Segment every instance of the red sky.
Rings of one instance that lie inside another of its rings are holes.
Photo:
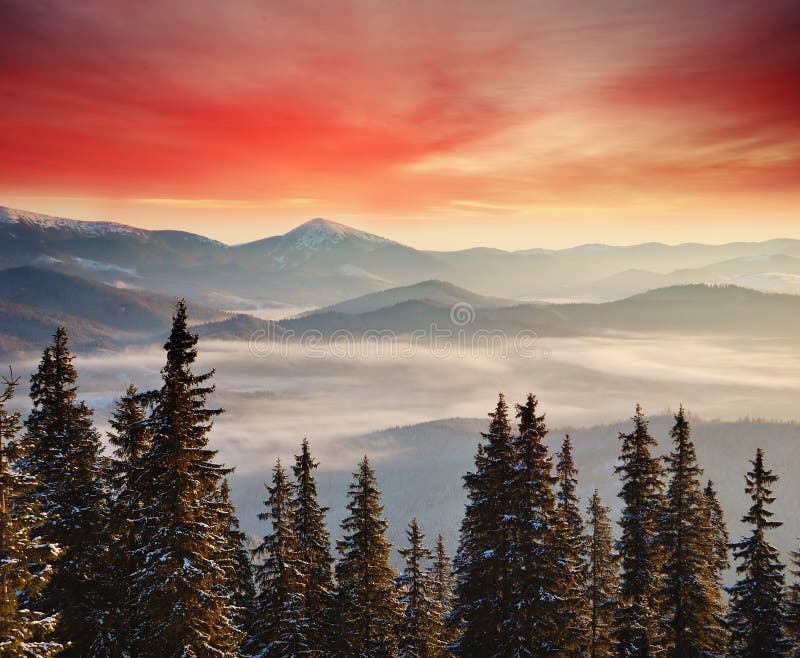
[[[758,239],[800,235],[800,5],[796,2],[683,1],[437,1],[292,2],[189,0],[127,2],[0,0],[0,204],[87,219],[111,219],[149,227],[185,228],[232,243],[277,233],[316,215],[345,222],[418,246],[445,249],[481,244],[509,248],[567,245],[591,241],[617,242]]]

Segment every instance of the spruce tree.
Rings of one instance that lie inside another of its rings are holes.
[[[225,540],[220,563],[226,574],[220,589],[223,595],[230,600],[232,606],[231,621],[235,627],[244,632],[249,630],[253,618],[256,594],[250,551],[246,547],[246,534],[240,530],[240,523],[230,496],[230,487],[226,477],[220,488],[219,499],[222,504],[223,523],[228,523],[224,533]]]
[[[790,645],[784,638],[784,566],[781,562],[778,551],[768,542],[767,532],[783,525],[773,519],[774,514],[768,507],[774,503],[772,488],[778,477],[765,467],[763,451],[758,449],[750,471],[746,476],[745,492],[749,495],[753,504],[741,521],[751,526],[750,534],[732,545],[734,556],[739,563],[736,570],[740,580],[729,588],[730,598],[728,621],[731,635],[729,651],[732,658],[776,658],[784,656]]]
[[[555,491],[559,477],[553,473],[553,465],[544,441],[547,434],[544,415],[537,415],[538,403],[534,395],[529,394],[524,405],[517,405],[518,431],[515,441],[516,462],[508,489],[511,498],[510,509],[514,532],[513,556],[511,560],[512,622],[511,629],[516,637],[512,652],[502,655],[520,655],[536,657],[558,654],[567,656],[572,655],[573,627],[566,621],[573,613],[569,608],[573,604],[571,588],[574,582],[572,576],[573,565],[559,534],[567,529],[560,518]]]
[[[112,431],[108,432],[108,440],[114,451],[108,467],[108,480],[110,487],[110,514],[105,530],[105,542],[108,548],[101,578],[107,604],[100,631],[91,649],[94,655],[116,658],[129,654],[131,647],[130,606],[129,591],[132,584],[131,577],[134,567],[132,556],[138,544],[133,522],[139,502],[138,485],[143,458],[150,446],[150,432],[145,401],[134,386],[130,385],[123,396],[116,403],[109,422]]]
[[[450,619],[453,603],[453,596],[455,585],[452,562],[447,552],[443,536],[439,533],[433,556],[433,560],[430,570],[432,596],[438,607],[440,616],[443,621],[442,636],[442,656],[450,656],[448,648],[456,638]]]
[[[133,655],[170,658],[181,656],[236,656],[241,634],[233,625],[233,603],[224,593],[225,571],[218,562],[225,548],[225,533],[229,525],[219,494],[220,481],[230,471],[214,462],[216,452],[208,448],[208,434],[212,427],[212,419],[222,411],[206,407],[206,397],[215,390],[209,382],[214,372],[194,375],[192,369],[197,356],[197,336],[189,331],[186,304],[182,299],[177,305],[170,336],[165,346],[167,357],[162,373],[163,385],[152,397],[153,409],[150,419],[151,446],[143,457],[139,485],[139,505],[133,518],[137,544],[133,557],[135,565],[130,593],[133,619]]]
[[[641,408],[638,404],[633,419],[634,427],[631,433],[620,433],[622,451],[616,472],[620,475],[623,485],[619,495],[624,503],[620,524],[622,535],[616,545],[621,567],[619,594],[619,606],[616,613],[613,634],[619,658],[652,658],[661,654],[658,612],[659,575],[662,561],[658,531],[662,510],[662,470],[659,459],[650,453],[656,446]]]
[[[587,655],[591,658],[611,658],[616,654],[611,635],[617,606],[617,592],[618,586],[617,559],[613,552],[614,545],[608,507],[603,506],[599,493],[595,489],[587,511],[587,522],[591,531],[588,537],[587,599],[589,607],[589,643]]]
[[[709,581],[711,585],[712,599],[710,603],[714,621],[710,631],[711,635],[710,641],[713,653],[720,655],[724,654],[729,642],[727,625],[725,621],[726,603],[724,596],[723,575],[730,566],[729,555],[729,536],[726,526],[723,511],[718,499],[712,481],[709,480],[703,492],[705,507],[707,535],[713,539],[707,549],[711,551],[710,560]]]
[[[435,598],[434,583],[426,564],[432,560],[434,554],[424,546],[424,537],[416,519],[412,519],[407,532],[408,546],[398,551],[405,561],[405,569],[397,579],[397,583],[402,609],[402,618],[397,628],[398,644],[398,654],[400,658],[437,658],[442,655],[444,641],[442,608]]]
[[[44,516],[33,532],[46,543],[57,544],[60,548],[53,575],[35,603],[36,609],[48,615],[61,613],[55,638],[67,647],[63,655],[86,656],[102,628],[106,605],[103,571],[106,556],[103,542],[108,516],[107,488],[105,482],[106,463],[98,434],[93,425],[91,408],[77,398],[77,375],[69,348],[66,330],[60,326],[54,335],[52,344],[45,349],[37,371],[31,378],[32,409],[27,420],[25,441],[29,448],[20,468],[37,481],[34,497]]]
[[[310,655],[312,648],[309,644],[307,634],[307,620],[304,616],[304,603],[305,575],[294,530],[295,511],[292,499],[293,488],[279,460],[273,469],[272,486],[267,486],[269,495],[265,503],[268,511],[259,515],[259,519],[270,522],[272,528],[253,553],[257,561],[254,571],[257,593],[251,636],[247,646],[248,653],[254,656],[275,658]]]
[[[587,633],[589,625],[589,612],[586,595],[587,573],[587,549],[585,531],[577,490],[577,469],[575,468],[571,440],[567,434],[557,457],[557,486],[556,491],[558,527],[556,542],[559,557],[567,571],[564,591],[559,593],[564,608],[565,632],[562,647],[567,656],[579,657],[585,655]]]
[[[792,658],[800,658],[800,551],[796,550],[791,553],[792,567],[791,573],[795,580],[787,589],[786,626],[786,636],[791,648],[788,655]]]
[[[341,656],[384,658],[396,657],[397,645],[394,630],[400,616],[394,581],[394,573],[389,564],[391,547],[385,536],[388,525],[384,517],[376,477],[366,455],[361,462],[349,488],[348,516],[342,521],[343,538],[336,544],[341,557],[336,566],[338,615],[341,625],[339,632],[341,645],[338,652]]]
[[[717,613],[717,605],[720,598],[719,584],[716,578],[717,557],[714,542],[708,542],[712,532],[707,502],[700,483],[702,471],[698,465],[688,421],[682,406],[675,416],[675,423],[670,433],[674,448],[665,460],[669,480],[661,525],[660,540],[663,550],[663,563],[659,594],[666,652],[669,658],[700,658],[717,653],[724,648],[717,645],[721,635]]]
[[[327,648],[328,640],[335,631],[331,622],[331,609],[333,602],[332,558],[330,548],[330,536],[326,526],[327,507],[319,506],[316,481],[313,472],[318,465],[311,455],[308,439],[303,439],[300,455],[296,455],[293,470],[295,482],[293,507],[294,511],[294,531],[305,578],[303,596],[304,611],[303,615],[307,622],[308,643],[320,654]]]
[[[511,632],[512,616],[512,594],[519,584],[514,584],[512,570],[516,563],[511,552],[515,521],[513,514],[511,481],[516,472],[515,442],[508,418],[508,411],[504,396],[500,394],[495,411],[489,414],[491,421],[488,433],[482,433],[483,442],[479,445],[475,460],[475,470],[465,475],[464,480],[468,501],[461,527],[461,538],[455,561],[456,586],[454,608],[450,619],[458,631],[458,637],[453,644],[454,653],[465,658],[481,658],[498,655],[511,655],[507,647],[520,643],[519,633]]]
[[[19,470],[19,463],[25,457],[28,446],[19,439],[20,415],[6,411],[6,404],[13,397],[18,380],[11,375],[3,380],[0,395],[0,655],[9,658],[45,658],[56,654],[64,647],[50,638],[57,622],[57,617],[34,611],[30,607],[30,602],[38,597],[50,577],[50,565],[56,557],[57,547],[44,542],[34,534],[34,528],[43,522],[40,507],[32,495],[36,486],[35,479]]]

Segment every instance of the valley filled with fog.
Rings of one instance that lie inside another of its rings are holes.
[[[341,517],[351,470],[365,452],[373,459],[383,490],[393,538],[415,514],[432,534],[441,530],[454,546],[463,506],[461,477],[468,467],[499,390],[512,402],[522,401],[528,390],[538,395],[556,446],[567,430],[573,435],[583,497],[597,486],[614,509],[618,484],[612,473],[619,446],[617,436],[638,401],[654,419],[654,430],[661,451],[667,452],[668,414],[683,403],[696,420],[696,442],[702,463],[719,488],[734,532],[741,516],[743,477],[757,445],[767,448],[767,458],[782,478],[777,506],[780,519],[797,521],[797,496],[792,487],[796,443],[800,438],[800,428],[786,422],[796,419],[800,362],[794,342],[645,334],[539,339],[530,355],[471,354],[446,356],[419,348],[413,356],[320,354],[311,358],[296,345],[282,352],[260,356],[247,341],[200,340],[200,368],[216,370],[214,403],[226,409],[210,435],[222,461],[237,468],[231,482],[244,529],[254,535],[264,530],[256,519],[264,494],[263,484],[277,456],[288,464],[303,437],[307,436],[320,463],[320,486],[323,499],[334,508],[329,522],[335,527]],[[164,352],[155,345],[113,353],[78,354],[75,361],[80,375],[80,394],[95,409],[99,426],[105,431],[111,404],[132,382],[142,389],[158,386]],[[33,370],[33,359],[14,364],[17,374]],[[794,538],[780,534],[782,548],[789,549]]]

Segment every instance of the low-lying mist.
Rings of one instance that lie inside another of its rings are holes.
[[[200,341],[198,370],[216,368],[217,391],[210,402],[227,410],[216,422],[210,440],[224,463],[237,468],[233,479],[234,497],[241,510],[244,529],[255,533],[260,528],[254,516],[264,492],[260,485],[279,455],[288,466],[303,437],[307,436],[320,463],[320,482],[336,483],[339,493],[321,486],[321,492],[335,507],[330,521],[336,526],[349,472],[367,448],[380,474],[405,447],[395,442],[367,442],[351,439],[381,429],[452,417],[481,418],[494,407],[498,391],[505,392],[510,403],[521,401],[529,390],[537,395],[550,427],[586,426],[629,418],[637,401],[653,417],[683,404],[699,418],[733,421],[744,418],[796,419],[800,362],[795,344],[765,341],[747,342],[651,335],[548,339],[537,345],[535,356],[443,356],[421,349],[409,357],[310,357],[296,348],[262,358],[254,355],[247,343]],[[143,390],[158,386],[165,353],[157,346],[119,352],[76,356],[81,397],[95,408],[99,428],[106,431],[108,411],[130,382]],[[403,519],[390,519],[397,535],[411,513],[425,514],[409,503],[392,499],[403,494],[396,474],[384,484],[388,512],[402,509]],[[582,472],[597,478],[600,468],[611,483],[614,464],[577,463]],[[440,521],[452,539],[460,521],[460,507],[447,507],[449,518]],[[452,482],[438,483],[455,497],[460,486],[459,473],[445,474]],[[25,379],[37,363],[33,360],[15,364],[15,371]],[[463,435],[470,454],[479,438],[474,428]],[[741,457],[731,468],[743,472],[748,467]],[[577,454],[591,455],[587,446],[576,445]],[[663,437],[659,437],[662,451],[669,450]],[[25,404],[22,388],[16,404]],[[788,474],[786,463],[778,470]]]

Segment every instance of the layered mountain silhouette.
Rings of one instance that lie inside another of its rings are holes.
[[[191,233],[175,231],[150,231],[110,222],[83,222],[0,207],[0,268],[36,265],[102,282],[147,288],[171,295],[182,295],[214,307],[241,310],[273,306],[327,306],[367,294],[436,279],[470,290],[479,295],[520,300],[563,300],[610,301],[656,288],[694,283],[726,283],[776,292],[800,292],[800,241],[786,240],[718,245],[649,243],[630,246],[586,245],[564,250],[531,249],[513,252],[484,248],[447,252],[423,251],[325,219],[314,219],[282,235],[231,246]]]

